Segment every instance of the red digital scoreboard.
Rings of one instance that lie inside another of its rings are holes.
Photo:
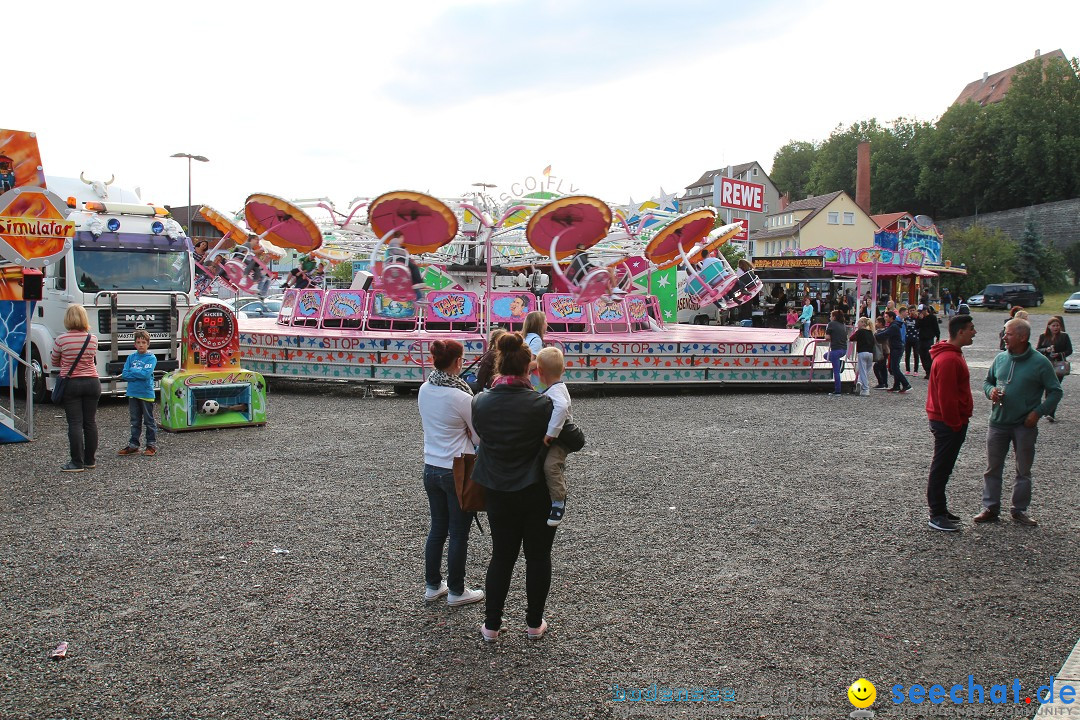
[[[188,319],[186,337],[185,368],[189,365],[215,369],[238,367],[239,337],[235,316],[226,306],[214,303],[205,303],[197,306]]]

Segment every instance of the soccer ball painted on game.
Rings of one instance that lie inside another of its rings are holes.
[[[216,400],[210,399],[204,402],[202,406],[201,413],[209,415],[214,415],[218,413],[220,409],[219,403]]]

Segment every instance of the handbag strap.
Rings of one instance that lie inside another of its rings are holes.
[[[91,335],[88,331],[87,336],[82,347],[77,355],[75,360],[70,367],[69,371],[65,377],[69,379],[88,346]]]

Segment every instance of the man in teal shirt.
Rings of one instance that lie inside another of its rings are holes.
[[[993,402],[987,435],[987,469],[984,475],[983,509],[973,520],[978,524],[997,520],[1000,510],[1003,468],[1010,443],[1014,446],[1016,473],[1011,505],[1011,516],[1017,524],[1031,527],[1038,524],[1027,513],[1031,497],[1031,474],[1040,417],[1052,414],[1064,394],[1051,362],[1032,348],[1029,342],[1032,326],[1024,319],[1014,319],[1005,324],[1004,339],[1007,349],[996,357],[984,381],[984,394]]]

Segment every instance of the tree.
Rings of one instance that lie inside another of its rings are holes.
[[[1029,213],[1026,219],[1024,234],[1019,242],[1015,268],[1017,279],[1024,282],[1031,282],[1045,291],[1055,291],[1067,286],[1065,258],[1057,250],[1045,243],[1036,226],[1033,215]]]
[[[1043,241],[1035,226],[1033,216],[1029,213],[1026,218],[1025,229],[1018,246],[1018,250],[1015,261],[1015,274],[1019,281],[1032,283],[1041,284],[1040,260],[1043,254]]]
[[[842,190],[854,199],[855,195],[857,168],[857,148],[860,141],[871,139],[870,135],[878,129],[877,120],[859,122],[844,130],[839,125],[820,147],[811,170],[808,190],[811,195],[820,195]]]
[[[807,190],[811,168],[814,162],[818,149],[816,143],[810,142],[793,140],[779,149],[774,155],[770,177],[781,195],[789,192],[791,201],[800,200],[808,196]]]
[[[1005,150],[1002,159],[1008,170],[1001,182],[1001,209],[1080,197],[1080,66],[1075,58],[1070,62],[1058,58],[1035,58],[1020,66],[1001,105],[1000,143]]]
[[[344,261],[333,265],[329,274],[330,277],[347,287],[351,284],[353,277],[352,263],[348,261]]]
[[[993,204],[995,173],[1000,164],[1000,148],[996,125],[1001,112],[1000,104],[983,107],[970,101],[950,107],[939,120],[933,131],[926,134],[915,149],[920,171],[916,195],[934,218],[965,216],[1000,209]]]
[[[744,259],[745,256],[741,249],[730,242],[726,242],[720,247],[720,251],[731,267],[734,268],[737,266],[739,260]]]
[[[951,287],[965,297],[980,291],[988,284],[1014,281],[1014,268],[1017,252],[1016,243],[999,229],[988,230],[976,225],[963,230],[951,232],[944,247],[943,257],[951,263],[953,267],[966,266],[968,275],[957,280],[955,288]]]
[[[1075,241],[1068,246],[1062,254],[1064,263],[1072,273],[1073,277],[1073,286],[1080,286],[1080,241]]]
[[[890,127],[884,128],[871,135],[871,211],[875,213],[906,211],[914,215],[929,214],[930,208],[920,200],[916,192],[920,171],[917,154],[917,146],[933,129],[928,123],[918,123],[901,118],[894,121]]]

